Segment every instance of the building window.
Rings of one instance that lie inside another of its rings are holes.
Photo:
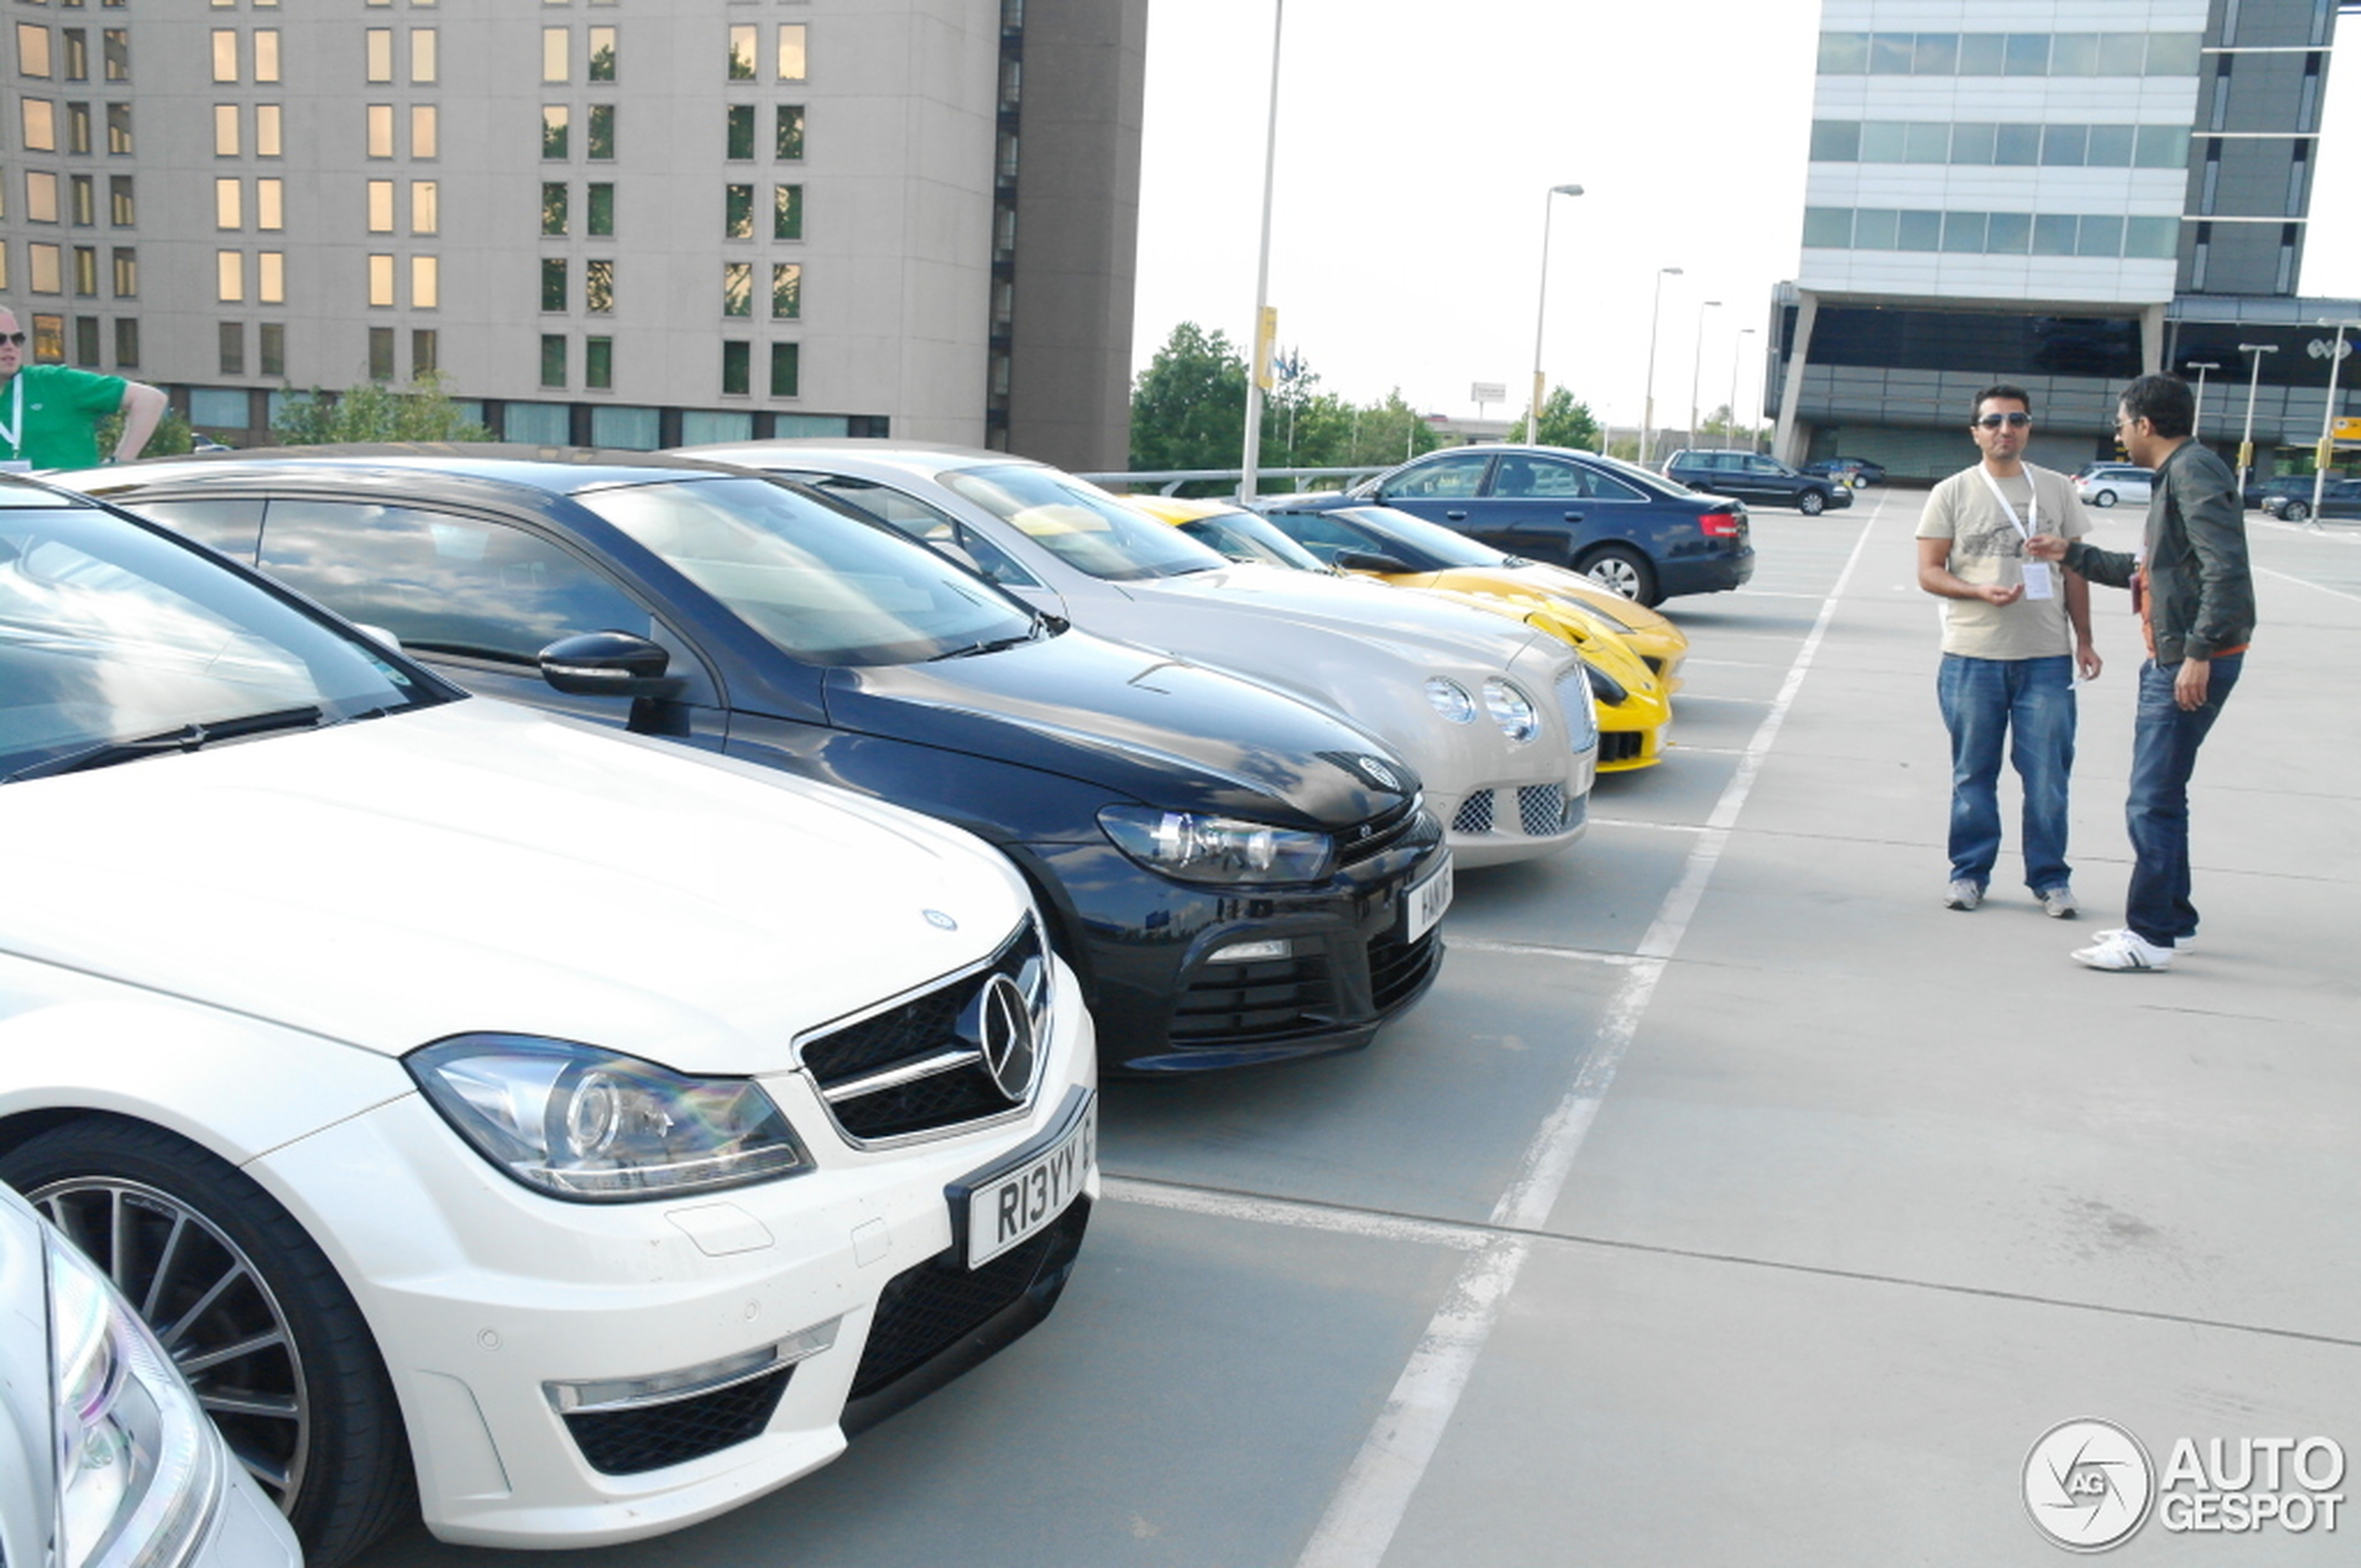
[[[785,161],[800,161],[804,156],[806,112],[803,105],[779,105],[776,110],[775,142],[775,158]]]
[[[240,125],[237,106],[230,104],[214,105],[214,149],[216,156],[237,156],[240,152]]]
[[[395,258],[391,254],[373,253],[367,257],[367,304],[372,307],[392,307],[395,303]]]
[[[569,158],[570,108],[561,105],[547,105],[542,108],[542,159],[546,161],[562,161]]]
[[[277,29],[257,29],[253,34],[254,81],[258,84],[275,84],[281,81],[280,35]]]
[[[750,104],[732,104],[725,107],[726,121],[725,157],[732,161],[750,161],[754,158],[756,108]]]
[[[618,29],[612,25],[591,26],[588,30],[588,53],[587,80],[593,83],[613,83],[618,80]]]
[[[439,332],[435,329],[414,329],[411,336],[411,372],[414,380],[422,379],[439,373]]]
[[[586,261],[584,271],[585,281],[585,309],[591,313],[611,313],[613,308],[614,263],[612,259],[592,258]]]
[[[111,255],[113,296],[119,299],[137,297],[138,285],[136,247],[112,247]]]
[[[135,228],[136,211],[134,176],[114,176],[110,178],[110,223],[114,228]]]
[[[439,180],[412,180],[410,188],[410,232],[415,235],[434,235],[439,233]]]
[[[570,81],[570,62],[569,59],[570,29],[565,27],[545,27],[542,31],[542,56],[541,81],[546,84],[561,84]]]
[[[439,309],[439,258],[433,256],[413,256],[411,263],[411,306],[419,309]]]
[[[84,102],[73,102],[67,105],[68,151],[76,154],[89,154],[92,150],[92,123],[89,104]]]
[[[413,105],[410,112],[411,131],[410,156],[414,159],[432,160],[439,156],[439,110],[435,105]]]
[[[432,85],[438,81],[438,30],[431,27],[411,29],[409,36],[411,56],[409,80],[414,85]]]
[[[284,324],[281,323],[264,323],[258,326],[258,374],[267,377],[284,377],[285,374]]]
[[[784,185],[774,187],[773,239],[800,241],[803,237],[803,189],[800,184]]]
[[[243,227],[242,180],[231,178],[216,179],[216,226],[218,231],[236,231]]]
[[[732,184],[725,187],[725,211],[724,238],[749,239],[753,238],[754,188],[751,184]]]
[[[99,318],[89,316],[74,317],[75,364],[86,368],[96,369],[100,365],[101,323]]]
[[[47,363],[62,362],[64,356],[64,317],[54,314],[35,314],[32,325],[33,359],[35,362]]]
[[[587,187],[586,233],[592,236],[611,236],[615,232],[614,205],[614,186],[609,182],[591,182]]]
[[[778,398],[792,398],[799,396],[799,343],[772,343],[770,349],[770,395]]]
[[[807,26],[802,23],[784,23],[779,26],[777,41],[777,80],[784,82],[799,82],[806,79],[806,46]]]
[[[284,252],[266,250],[258,253],[257,258],[257,302],[264,304],[284,304],[285,300],[284,268]]]
[[[750,389],[750,367],[751,343],[742,340],[724,340],[721,345],[721,363],[720,390],[723,395],[746,395]]]
[[[391,159],[394,155],[394,110],[391,104],[370,104],[365,109],[366,126],[365,144],[366,156],[373,159]]]
[[[23,149],[29,152],[56,152],[55,104],[47,99],[26,98],[20,103],[21,134]]]
[[[387,326],[369,327],[367,334],[369,379],[380,382],[389,382],[395,375],[394,355],[394,329]]]
[[[613,388],[613,340],[611,336],[594,336],[585,339],[585,387],[590,389],[608,390]]]
[[[752,81],[756,79],[759,28],[752,24],[732,25],[728,31],[728,53],[726,79],[732,81]],[[42,29],[44,68],[38,74],[46,75],[46,30]],[[20,25],[20,38],[29,29]]]
[[[563,182],[546,182],[542,184],[541,218],[541,233],[547,236],[565,236],[569,228],[569,186]]]
[[[86,81],[89,75],[88,63],[87,31],[82,28],[65,28],[59,33],[62,47],[62,78],[71,81]]]
[[[393,45],[394,35],[391,28],[368,28],[364,33],[364,80],[373,84],[389,84],[394,80]]]
[[[775,263],[772,269],[772,314],[773,319],[784,320],[798,319],[800,315],[800,288],[803,267],[801,263]]]
[[[585,155],[592,161],[613,161],[615,156],[617,106],[610,105],[593,105],[588,109]]]
[[[211,32],[211,80],[218,84],[234,84],[240,81],[239,58],[239,35],[234,30],[218,29]]]
[[[16,28],[20,77],[46,79],[52,77],[51,33],[46,25],[20,22]]]
[[[245,375],[244,323],[226,321],[217,323],[218,374],[224,376],[242,376]]]
[[[254,107],[255,124],[255,152],[257,156],[276,158],[282,155],[282,106],[275,104],[260,104]]]
[[[217,300],[225,303],[241,303],[245,298],[244,258],[242,252],[232,250],[217,251]]]
[[[134,150],[131,104],[111,102],[106,105],[108,152],[113,155],[131,155]]]
[[[567,308],[567,283],[568,261],[561,257],[542,257],[541,265],[540,310],[545,312],[563,312]]]
[[[726,317],[746,317],[751,315],[752,264],[745,262],[724,263],[721,313]]]
[[[130,81],[130,44],[127,29],[111,28],[102,31],[103,74],[107,81]],[[271,81],[276,77],[259,78]]]
[[[98,251],[95,246],[78,245],[73,248],[73,292],[79,297],[97,297],[99,292],[99,280]]]
[[[114,359],[116,366],[121,369],[137,369],[139,363],[138,324],[136,318],[117,318],[114,322],[115,352]]]
[[[26,217],[30,221],[53,224],[59,222],[59,213],[58,178],[54,173],[43,171],[28,171],[25,177],[26,190]]]
[[[543,388],[564,388],[567,384],[567,340],[564,335],[541,336],[539,382]]]
[[[92,176],[77,174],[70,177],[71,221],[78,227],[95,227],[97,222],[95,179]]]
[[[366,227],[370,233],[391,233],[394,229],[394,182],[389,179],[371,179],[366,182]]]

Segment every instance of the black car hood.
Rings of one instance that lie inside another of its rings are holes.
[[[848,666],[830,671],[825,687],[831,723],[840,728],[1004,761],[1096,784],[1125,798],[1173,810],[1218,812],[1281,825],[1338,830],[1392,810],[1418,787],[1411,768],[1360,731],[1292,697],[1164,655],[1069,630],[1014,648],[916,665]]]

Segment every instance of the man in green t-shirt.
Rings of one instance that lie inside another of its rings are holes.
[[[166,407],[166,396],[153,386],[62,365],[23,363],[25,337],[13,312],[0,307],[0,467],[42,469],[72,469],[94,467],[101,460],[96,435],[100,423],[119,410],[125,417],[112,457],[125,462],[139,456]]]

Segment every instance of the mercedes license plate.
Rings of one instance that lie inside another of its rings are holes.
[[[1096,1162],[1096,1101],[1095,1095],[1062,1138],[1018,1167],[974,1189],[968,1200],[968,1267],[976,1268],[1043,1230],[1062,1215],[1080,1191]]]
[[[1415,942],[1434,927],[1451,903],[1454,891],[1454,868],[1447,851],[1443,857],[1440,868],[1404,894],[1407,922],[1406,941]]]

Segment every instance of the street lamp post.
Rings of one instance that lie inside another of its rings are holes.
[[[2253,364],[2238,464],[2238,483],[2242,506],[2253,456],[2252,432],[2262,355],[2278,350],[2276,346],[2240,343],[2238,351],[2253,355]]]
[[[1701,302],[1698,313],[1695,339],[1693,348],[1693,371],[1692,402],[1686,443],[1694,448],[1697,443],[1698,408],[1698,394],[1700,379],[1703,323],[1706,310],[1720,307],[1721,302],[1709,300]]]
[[[2193,411],[2193,437],[2201,441],[2202,437],[2201,419],[2206,373],[2223,368],[2218,362],[2184,362],[2184,368],[2197,371],[2197,384],[2196,389]]]
[[[1251,354],[1248,373],[1239,496],[1249,502],[1259,490],[1260,430],[1263,401],[1262,376],[1266,374],[1268,346],[1265,330],[1268,309],[1268,284],[1284,12],[1285,0],[1275,0],[1265,162]]]
[[[1755,335],[1756,328],[1741,328],[1734,336],[1733,362],[1730,399],[1727,406],[1731,427],[1734,430],[1739,371],[1744,336]],[[1752,453],[1754,446],[1754,434],[1750,425],[1748,435],[1748,452]]]
[[[2335,323],[2336,336],[2329,355],[2329,375],[2319,444],[2315,454],[2315,476],[2310,520],[2316,527],[2321,513],[2327,475],[2332,458],[2338,376],[2344,348],[2344,334],[2349,323],[2341,320]],[[2329,322],[2321,319],[2316,324],[2328,325]]]
[[[1549,198],[1561,194],[1576,197],[1584,194],[1580,184],[1559,184],[1545,193],[1545,219],[1537,318],[1532,395],[1526,434],[1528,442],[1539,444],[1539,417],[1545,398],[1543,362],[1543,334],[1546,311],[1550,225],[1555,204]]]
[[[1662,279],[1669,275],[1682,275],[1682,268],[1665,267],[1658,270],[1655,283],[1651,314],[1647,377],[1643,391],[1643,415],[1637,459],[1641,466],[1647,467],[1650,461],[1650,443],[1653,426],[1654,376],[1660,313]]]

